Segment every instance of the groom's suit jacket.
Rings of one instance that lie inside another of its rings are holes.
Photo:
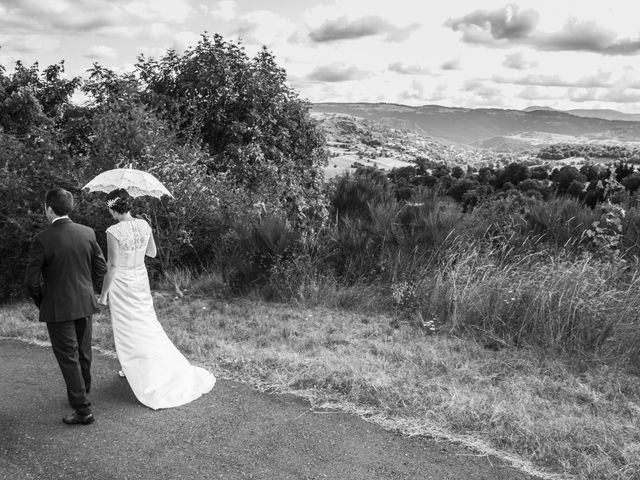
[[[94,293],[94,285],[105,275],[107,268],[103,254],[96,240],[95,232],[90,228],[73,222],[66,217],[52,223],[49,227],[34,238],[31,245],[25,279],[26,289],[40,310],[39,321],[44,322],[62,322],[87,317],[100,311]]]

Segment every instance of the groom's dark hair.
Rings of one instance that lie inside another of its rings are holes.
[[[73,209],[74,203],[72,194],[68,191],[61,188],[53,189],[46,192],[45,197],[45,206],[51,207],[54,213],[59,216],[69,215]]]

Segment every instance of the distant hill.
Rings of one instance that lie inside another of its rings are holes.
[[[636,122],[640,122],[640,114],[630,114],[610,109],[580,109],[560,110],[545,106],[531,106],[521,110],[525,112],[529,112],[538,110],[547,111],[554,111],[567,113],[581,117],[598,118],[608,120],[616,120]]]
[[[424,159],[449,165],[474,166],[493,164],[497,162],[509,163],[514,160],[512,156],[504,157],[488,150],[436,139],[413,132],[390,127],[384,124],[352,115],[312,112],[326,138],[329,155],[329,163],[325,170],[325,177],[330,178],[355,169],[359,166],[369,166],[384,170],[411,165],[420,159]]]
[[[630,147],[640,147],[640,122],[625,122],[627,126],[613,128],[609,130],[581,135],[568,135],[555,133],[535,132],[518,132],[505,136],[497,136],[472,143],[473,146],[500,151],[527,151],[540,148],[548,145],[561,143],[570,144],[607,144],[624,145]]]
[[[599,118],[609,120],[620,120],[625,121],[640,122],[640,114],[630,114],[608,109],[572,109],[565,112],[578,116],[583,117]]]
[[[381,123],[391,127],[414,132],[423,135],[464,144],[483,145],[484,141],[497,137],[538,133],[543,134],[555,134],[573,137],[592,136],[607,138],[609,132],[624,131],[629,141],[640,140],[640,122],[583,116],[542,107],[534,107],[529,111],[504,109],[478,109],[446,107],[435,105],[428,105],[415,107],[403,105],[383,103],[317,103],[313,105],[313,112],[351,115]],[[524,148],[524,142],[512,142]]]
[[[531,106],[523,109],[522,110],[522,111],[526,112],[537,111],[535,110],[550,111],[559,111],[551,107],[545,106]]]

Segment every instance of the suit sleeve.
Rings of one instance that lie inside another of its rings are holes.
[[[93,282],[95,286],[99,286],[103,278],[107,271],[107,267],[105,259],[102,251],[96,240],[94,234],[93,243],[92,273]]]
[[[43,294],[42,289],[42,269],[44,262],[44,249],[42,243],[36,237],[31,244],[26,271],[25,280],[25,290],[39,308]]]

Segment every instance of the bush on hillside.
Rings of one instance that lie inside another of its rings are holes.
[[[368,219],[370,215],[370,207],[382,202],[389,201],[392,197],[391,184],[384,173],[376,169],[363,167],[356,170],[353,174],[347,173],[335,178],[329,186],[329,202],[331,207],[330,216],[342,219],[349,217]]]
[[[240,44],[226,41],[218,34],[211,37],[203,34],[196,46],[189,48],[181,55],[172,50],[158,60],[140,56],[135,70],[144,84],[143,96],[144,103],[169,124],[184,138],[200,140],[209,155],[205,163],[210,173],[223,173],[238,184],[252,191],[267,187],[282,194],[280,200],[287,208],[291,221],[302,221],[325,214],[321,193],[322,174],[321,167],[328,161],[323,139],[316,122],[309,115],[310,105],[299,98],[297,92],[286,84],[286,72],[276,64],[275,57],[264,47],[254,58],[249,58]]]
[[[293,229],[284,216],[262,210],[260,208],[251,215],[244,215],[235,219],[221,240],[219,264],[223,271],[225,280],[235,291],[244,292],[255,290],[262,291],[268,297],[277,296],[276,292],[269,291],[269,284],[273,271],[293,258],[297,251],[299,236],[297,232]]]

